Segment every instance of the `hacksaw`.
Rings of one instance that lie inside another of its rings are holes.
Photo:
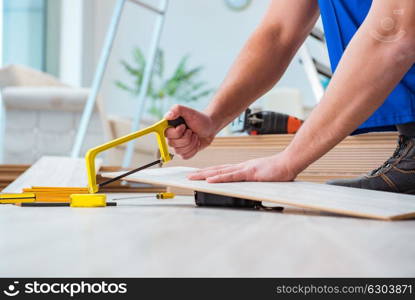
[[[124,177],[158,164],[164,164],[170,161],[173,156],[169,153],[165,135],[165,129],[172,127],[176,127],[182,124],[187,126],[184,119],[180,118],[173,120],[168,120],[164,119],[147,128],[138,131],[113,140],[93,148],[87,152],[85,158],[88,182],[88,187],[37,187],[25,188],[22,194],[0,194],[0,203],[9,204],[15,204],[23,206],[51,206],[53,203],[60,204],[55,206],[68,206],[63,203],[68,203],[72,207],[107,207],[106,194],[97,194],[99,188]],[[97,185],[96,177],[95,160],[97,155],[107,150],[141,137],[152,133],[156,134],[160,155],[160,159],[122,174],[116,178],[111,179]],[[20,205],[26,203],[33,203],[31,202],[46,203],[45,205],[38,205],[32,204]]]

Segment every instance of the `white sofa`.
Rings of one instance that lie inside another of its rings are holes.
[[[23,66],[11,65],[0,70],[0,83],[3,113],[1,118],[2,134],[0,147],[3,153],[3,163],[12,164],[31,164],[43,155],[66,155],[70,153],[76,132],[80,116],[89,93],[88,89],[71,87],[62,83],[52,76]],[[93,115],[85,141],[83,151],[105,141],[103,126],[98,111]]]

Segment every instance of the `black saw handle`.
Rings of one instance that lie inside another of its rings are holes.
[[[173,127],[178,127],[178,126],[183,124],[188,128],[187,124],[186,123],[186,122],[183,117],[179,117],[179,118],[172,120],[168,120],[168,124]]]

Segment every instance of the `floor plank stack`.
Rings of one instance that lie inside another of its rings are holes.
[[[298,176],[298,180],[322,183],[330,179],[337,178],[352,178],[358,176],[378,167],[392,154],[396,146],[397,140],[397,133],[370,133],[361,135],[348,137],[323,157],[311,165]],[[238,163],[246,160],[260,157],[269,156],[282,151],[290,142],[295,135],[281,135],[244,136],[232,137],[217,137],[209,147],[190,160],[183,160],[178,157],[165,166],[207,167],[219,164]]]
[[[29,165],[0,165],[0,190],[2,190],[15,180],[24,172],[31,166]]]

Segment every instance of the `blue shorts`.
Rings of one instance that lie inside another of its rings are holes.
[[[372,4],[372,0],[319,0],[320,9],[324,27],[330,59],[332,69],[335,70],[348,44],[366,17]],[[370,118],[363,123],[353,134],[357,134],[374,131],[396,131],[396,124],[402,124],[411,122],[415,122],[415,66],[413,66],[387,98],[380,108],[375,111]]]

